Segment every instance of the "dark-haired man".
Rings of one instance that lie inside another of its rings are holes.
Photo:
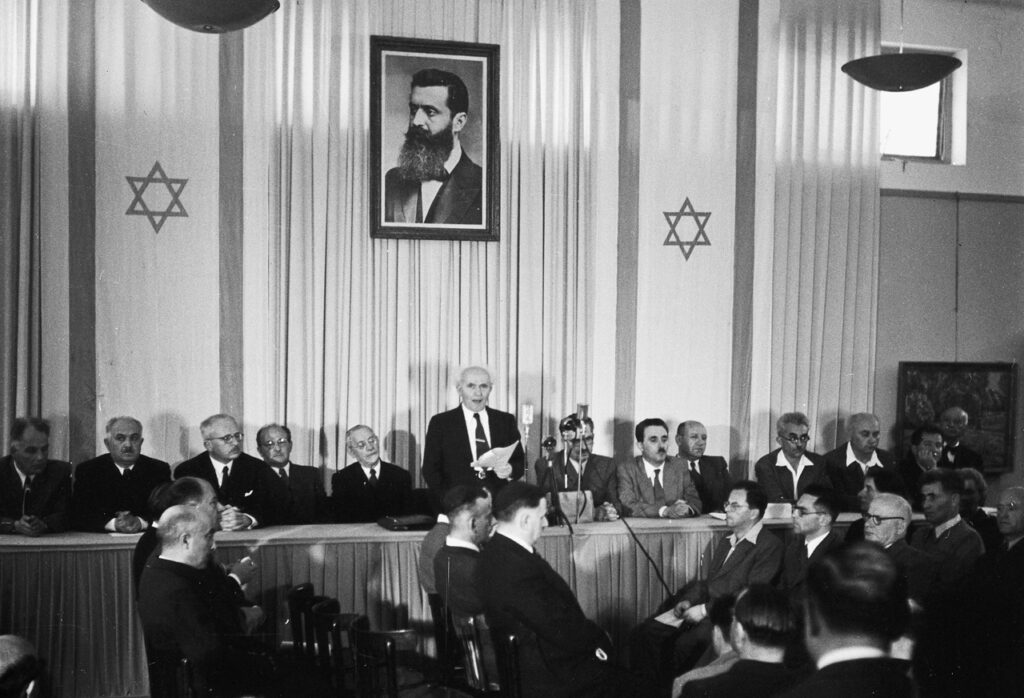
[[[323,478],[318,468],[311,466],[298,465],[291,462],[292,440],[290,429],[282,424],[268,424],[258,430],[256,440],[259,454],[277,477],[274,493],[275,524],[309,524],[327,521],[326,500]]]
[[[521,482],[512,482],[494,497],[495,534],[482,551],[478,571],[478,586],[488,624],[496,637],[513,631],[518,636],[521,689],[524,696],[609,696],[630,695],[638,687],[624,680],[610,659],[611,647],[606,634],[585,616],[568,584],[535,550],[534,546],[547,524],[547,504],[543,490],[536,486]]]
[[[944,440],[941,428],[937,425],[928,423],[919,427],[912,432],[910,440],[911,446],[908,452],[900,463],[898,467],[903,485],[908,498],[914,510],[921,510],[920,484],[922,475],[937,468],[940,464]]]
[[[783,664],[784,655],[798,624],[789,598],[782,592],[767,584],[754,584],[741,592],[735,603],[731,641],[740,658],[730,669],[721,675],[689,683],[682,691],[682,698],[769,698],[790,687],[794,683],[795,674]]]
[[[751,584],[759,583],[774,584],[780,572],[784,548],[778,537],[763,527],[762,521],[768,502],[764,491],[758,483],[744,480],[734,483],[725,505],[726,522],[732,533],[715,544],[703,579],[691,581],[676,593],[669,605],[682,623],[678,628],[650,617],[634,629],[631,639],[630,655],[632,668],[642,674],[656,677],[660,694],[668,691],[672,678],[687,671],[695,665],[711,643],[712,630],[707,605],[711,600],[730,594],[734,595]]]
[[[434,559],[434,576],[437,592],[443,601],[453,612],[468,616],[476,615],[483,611],[479,590],[476,584],[476,576],[481,546],[491,536],[492,506],[490,494],[484,487],[461,485],[453,488],[445,496],[444,502],[450,525],[450,531],[443,546]]]
[[[839,501],[833,490],[818,484],[808,486],[798,500],[792,511],[792,519],[794,535],[787,544],[784,554],[780,588],[796,602],[801,597],[808,567],[829,551],[843,544],[843,536],[832,528],[839,512]]]
[[[537,484],[548,493],[554,490],[560,492],[591,491],[593,500],[595,520],[618,520],[620,507],[618,495],[617,468],[611,458],[591,453],[594,440],[594,422],[589,416],[581,420],[574,413],[562,419],[558,426],[563,443],[563,449],[552,454],[550,458],[538,458],[535,464]]]
[[[104,531],[124,533],[137,533],[147,528],[154,520],[154,513],[148,508],[148,499],[154,488],[170,481],[170,468],[167,463],[141,454],[143,439],[141,422],[132,416],[113,417],[107,422],[104,442],[109,452],[77,465],[74,472],[74,492],[72,500],[73,524],[76,529],[86,531]]]
[[[48,459],[50,426],[45,420],[34,418],[17,418],[10,432],[10,455],[0,459],[0,533],[14,533],[33,537],[47,533],[64,531],[71,498],[71,467],[68,462]]]
[[[385,202],[384,221],[396,223],[411,223],[477,225],[482,224],[482,170],[463,150],[459,136],[469,120],[469,95],[463,80],[455,74],[434,68],[425,68],[412,75],[409,103],[409,125],[396,167],[386,173],[384,186]]]
[[[617,470],[619,496],[624,516],[656,518],[681,518],[700,515],[701,511],[700,496],[692,482],[685,466],[679,461],[668,457],[668,446],[669,440],[667,423],[658,418],[648,418],[639,422],[634,429],[641,455],[628,462],[619,463]]]
[[[688,467],[689,474],[700,496],[702,506],[701,511],[706,514],[721,510],[731,488],[732,480],[726,460],[722,457],[705,455],[708,439],[707,431],[704,425],[697,421],[687,420],[678,425],[675,439],[678,447],[678,459],[684,462]]]
[[[847,428],[849,440],[824,456],[825,465],[832,485],[840,498],[840,503],[843,511],[857,511],[859,507],[859,493],[862,489],[867,475],[879,470],[886,469],[895,470],[896,464],[893,455],[888,452],[878,448],[880,437],[880,424],[878,418],[870,413],[856,413],[847,420]]]
[[[816,482],[828,486],[832,486],[822,456],[806,450],[810,439],[808,418],[801,412],[790,412],[780,416],[776,424],[778,448],[761,457],[755,464],[755,478],[764,489],[770,503],[777,502],[794,503],[809,485]]]
[[[787,698],[858,698],[864,696],[879,698],[908,698],[914,694],[907,663],[887,656],[890,644],[902,635],[910,622],[905,581],[887,555],[875,545],[858,543],[833,550],[809,569],[806,583],[805,610],[805,640],[809,653],[816,663],[817,671],[804,681],[783,695]]]
[[[961,515],[964,521],[978,532],[981,537],[987,552],[999,547],[1002,540],[996,518],[988,514],[983,507],[987,495],[988,487],[984,477],[977,469],[967,467],[957,469],[963,479],[963,491],[961,497]]]

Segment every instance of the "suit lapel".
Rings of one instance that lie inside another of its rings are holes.
[[[635,461],[635,467],[637,468],[640,485],[641,496],[644,501],[654,501],[654,490],[652,481],[647,476],[645,466],[641,457],[637,457]]]

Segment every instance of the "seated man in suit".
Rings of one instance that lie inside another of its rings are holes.
[[[148,562],[141,577],[138,607],[150,662],[174,665],[182,656],[191,662],[198,676],[205,680],[215,695],[243,695],[261,687],[253,665],[245,651],[249,644],[242,616],[220,596],[210,593],[206,570],[214,544],[213,538],[218,526],[217,516],[210,508],[176,505],[167,509],[158,520],[160,547],[159,554]]]
[[[132,417],[114,417],[107,422],[104,440],[108,453],[76,465],[74,473],[74,491],[72,499],[73,525],[77,530],[136,533],[147,528],[154,520],[148,505],[149,496],[156,487],[170,481],[170,468],[168,464],[141,454],[142,437],[142,423]]]
[[[619,516],[618,484],[616,467],[612,459],[590,452],[594,442],[593,419],[586,417],[580,421],[575,413],[562,419],[558,426],[563,443],[563,450],[553,453],[550,458],[538,458],[535,464],[537,483],[546,493],[584,490],[592,492],[595,520],[617,520]]]
[[[785,593],[765,584],[755,584],[740,592],[735,604],[731,641],[740,658],[728,671],[717,676],[689,683],[682,692],[682,698],[767,698],[777,695],[794,684],[795,673],[783,664],[785,653],[797,628],[797,622],[790,600]]]
[[[705,514],[721,511],[732,485],[732,481],[727,462],[721,456],[705,456],[708,437],[706,427],[699,422],[690,420],[678,424],[675,440],[678,446],[678,459],[684,461],[688,467],[689,475],[701,498],[701,511]]]
[[[539,487],[516,481],[503,488],[494,498],[494,514],[497,520],[495,534],[482,550],[478,570],[478,587],[489,627],[496,636],[511,632],[518,636],[521,691],[523,696],[615,696],[632,695],[640,688],[616,669],[610,657],[611,647],[606,634],[585,616],[571,588],[535,550],[534,546],[547,524],[547,504],[544,493]]]
[[[889,645],[902,635],[909,623],[909,610],[904,580],[889,557],[875,546],[867,543],[858,543],[833,550],[809,568],[806,585],[805,608],[805,640],[809,653],[816,663],[817,671],[791,690],[782,694],[787,698],[837,698],[871,696],[878,698],[909,698],[915,694],[908,672],[909,663],[888,657]]]
[[[933,424],[925,424],[914,430],[910,436],[911,447],[901,462],[898,467],[904,490],[914,510],[921,510],[920,482],[922,475],[939,467],[944,442],[941,428]]]
[[[1002,541],[996,518],[988,514],[983,508],[988,490],[988,486],[982,474],[974,468],[965,467],[957,469],[963,480],[963,492],[961,496],[961,518],[979,533],[987,551],[991,551],[998,547]]]
[[[492,523],[492,506],[490,494],[485,488],[478,486],[459,485],[446,493],[444,502],[451,528],[444,545],[434,559],[434,575],[437,591],[445,605],[453,612],[466,616],[472,616],[483,612],[483,605],[480,599],[480,591],[476,585],[476,576],[481,546],[490,538]]]
[[[398,466],[380,460],[379,440],[373,430],[364,425],[356,425],[346,432],[347,452],[358,461],[337,472],[332,478],[332,496],[335,521],[344,523],[373,522],[384,516],[399,516],[406,513],[411,493],[411,478],[408,471]]]
[[[957,469],[964,468],[973,468],[977,470],[983,470],[983,461],[982,456],[962,443],[962,438],[968,425],[969,419],[968,413],[960,407],[954,406],[948,408],[941,413],[939,423],[945,441],[939,466]]]
[[[0,459],[0,533],[11,533],[32,536],[65,531],[71,496],[71,465],[66,462],[48,459],[50,426],[45,420],[34,418],[17,418],[10,432],[10,455]]]
[[[702,511],[700,497],[683,463],[668,457],[668,428],[666,423],[657,417],[641,420],[635,427],[635,434],[641,454],[631,461],[620,463],[617,470],[619,494],[623,516],[655,518],[680,518],[700,515]]]
[[[894,457],[888,452],[878,448],[880,433],[880,424],[878,418],[870,413],[856,413],[847,420],[847,428],[849,440],[824,456],[825,465],[831,482],[839,497],[843,511],[857,511],[859,507],[859,492],[863,489],[865,477],[876,470],[887,469],[895,471],[896,465]]]
[[[794,536],[790,539],[785,548],[780,588],[795,602],[802,598],[804,582],[809,565],[829,551],[843,544],[843,536],[832,528],[839,512],[839,502],[833,490],[818,484],[811,484],[797,501],[792,513]]]
[[[275,495],[275,524],[309,524],[325,522],[329,519],[326,509],[326,497],[322,475],[317,467],[293,464],[290,460],[292,445],[291,432],[285,425],[270,424],[260,428],[257,433],[257,449],[261,457],[277,476]]]
[[[173,473],[175,478],[189,476],[202,478],[212,485],[222,508],[219,515],[220,529],[228,531],[243,530],[274,523],[275,512],[272,491],[276,484],[273,473],[265,463],[242,451],[244,436],[234,418],[225,414],[215,414],[202,421],[200,429],[206,451],[179,464]]]
[[[44,695],[44,691],[38,690],[44,674],[44,664],[37,654],[35,647],[27,640],[16,635],[0,635],[0,698],[31,698],[38,695]]]
[[[702,566],[705,571],[704,579],[690,581],[665,606],[674,610],[674,616],[682,621],[678,627],[650,618],[636,627],[631,635],[630,657],[633,670],[643,675],[655,677],[660,695],[667,693],[672,677],[684,673],[695,665],[710,645],[712,630],[707,608],[710,601],[729,594],[735,595],[744,588],[755,583],[775,583],[780,573],[784,548],[778,537],[763,527],[762,519],[768,502],[765,493],[758,483],[744,480],[735,482],[725,505],[726,523],[732,534],[719,540],[715,546],[709,563]]]
[[[487,407],[493,383],[490,373],[482,367],[471,366],[461,372],[456,386],[460,396],[460,405],[453,409],[433,416],[428,425],[424,447],[422,474],[431,492],[431,499],[436,511],[440,511],[443,494],[457,484],[483,484],[494,495],[508,482],[522,477],[524,470],[524,453],[515,415]],[[508,464],[499,470],[478,470],[472,466],[493,447],[509,446],[516,445]]]
[[[794,412],[781,415],[776,424],[778,449],[772,451],[759,459],[755,465],[755,477],[764,489],[769,502],[785,502],[794,503],[809,485],[815,482],[831,486],[823,458],[819,455],[806,450],[809,439],[809,420],[803,413]]]
[[[865,539],[881,546],[897,566],[898,570],[906,581],[908,595],[912,608],[919,609],[929,604],[935,590],[938,571],[938,559],[911,546],[905,541],[912,516],[911,506],[903,497],[890,493],[880,492],[874,496],[870,504],[864,527]]]

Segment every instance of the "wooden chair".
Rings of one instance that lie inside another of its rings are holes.
[[[464,659],[465,675],[468,687],[478,696],[498,694],[501,690],[500,676],[490,631],[483,615],[468,616],[452,612],[451,617]]]
[[[522,698],[520,679],[519,654],[519,643],[518,636],[513,632],[491,633],[497,659],[499,678],[503,690],[502,695],[506,698]]]
[[[339,602],[335,599],[329,599],[316,604],[312,608],[313,624],[318,665],[330,678],[339,695],[349,694],[349,678],[354,672],[350,631],[352,626],[361,619],[365,622],[365,617],[358,614],[339,613]]]
[[[428,595],[428,600],[431,611],[433,632],[441,675],[441,686],[453,686],[456,682],[456,678],[463,667],[463,654],[460,648],[460,642],[456,634],[452,619],[452,615],[446,607],[440,594],[432,593]]]
[[[399,653],[412,651],[416,644],[416,633],[413,629],[382,631],[372,631],[368,629],[368,623],[364,616],[351,626],[356,694],[361,698],[384,696],[391,698],[398,698],[400,689],[423,684],[423,677],[417,672],[411,672],[402,667],[401,673],[408,681],[400,680]]]
[[[303,583],[292,588],[287,595],[287,601],[289,609],[289,619],[292,629],[293,645],[296,655],[307,660],[315,665],[317,661],[315,634],[312,617],[312,607],[320,602],[328,600],[326,596],[318,596],[314,594],[314,586],[310,583]]]

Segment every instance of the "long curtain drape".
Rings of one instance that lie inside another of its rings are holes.
[[[846,415],[872,408],[878,277],[879,159],[875,94],[843,74],[839,68],[850,59],[879,52],[880,3],[855,0],[822,3],[815,0],[761,2],[758,114],[758,179],[755,287],[753,314],[754,347],[770,347],[770,351],[753,352],[750,453],[774,447],[774,420],[783,412],[798,410],[807,413],[812,423],[812,449],[822,452],[831,448]]]
[[[607,75],[617,72],[617,27],[613,21],[598,22],[594,2],[545,2],[363,0],[343,3],[284,3],[276,14],[245,34],[245,246],[245,420],[283,419],[294,429],[298,451],[332,468],[345,465],[343,433],[348,426],[365,422],[377,430],[391,459],[416,471],[428,417],[457,403],[453,385],[460,365],[487,364],[496,376],[491,405],[514,412],[521,403],[533,403],[542,419],[553,423],[589,388],[593,240],[615,222],[615,202],[595,197],[594,153],[615,153],[614,126],[597,106]],[[368,229],[369,127],[369,36],[388,35],[500,44],[501,50],[501,239],[497,243],[371,240]]]

